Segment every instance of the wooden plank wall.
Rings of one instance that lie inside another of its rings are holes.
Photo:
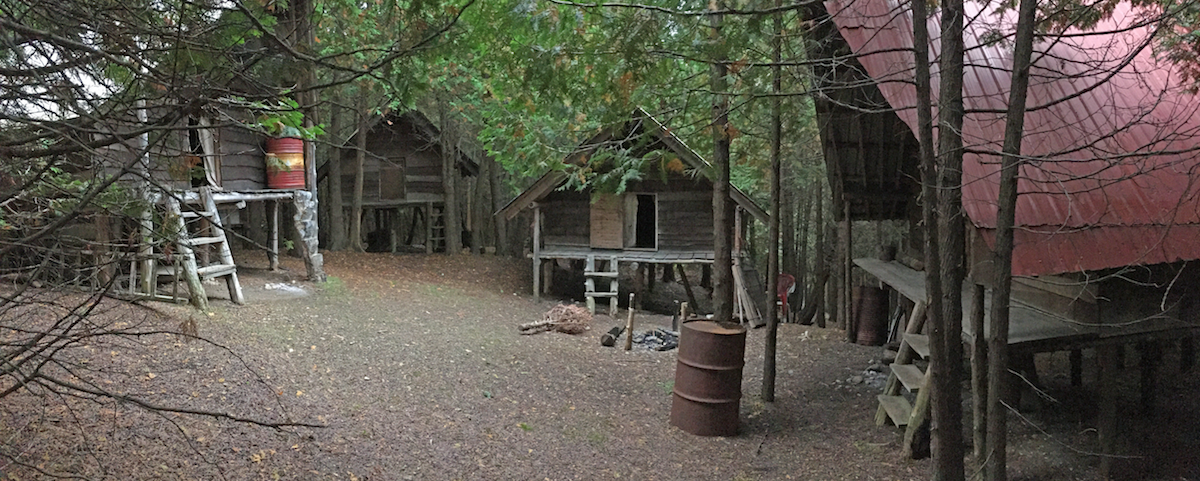
[[[714,248],[713,239],[713,216],[711,191],[687,191],[683,192],[658,192],[659,249],[710,250]]]
[[[259,134],[245,129],[232,127],[218,129],[216,140],[220,156],[221,176],[222,187],[226,190],[239,191],[246,191],[266,189],[264,151],[265,138]]]
[[[442,181],[442,163],[439,146],[417,133],[411,125],[405,122],[394,121],[390,126],[384,121],[371,130],[367,143],[367,154],[364,164],[364,178],[363,201],[368,204],[392,201],[427,201],[440,202],[444,199]],[[342,186],[346,205],[352,202],[354,173],[352,168],[355,154],[351,148],[343,152]],[[403,186],[385,186],[380,182],[393,183],[399,178],[405,179]]]
[[[587,193],[574,191],[557,191],[551,193],[541,202],[544,219],[542,236],[545,245],[576,246],[589,246],[590,218],[590,197]]]
[[[711,183],[692,179],[681,175],[672,175],[665,183],[660,179],[630,183],[626,195],[657,194],[658,216],[658,250],[713,250],[713,226]],[[546,245],[585,246],[624,249],[623,226],[623,199],[615,200],[610,209],[604,209],[602,203],[591,204],[589,192],[554,191],[539,201],[544,218],[542,234]],[[592,227],[598,218],[608,226],[597,231],[601,238],[593,237]],[[601,205],[601,213],[596,211],[597,205]]]

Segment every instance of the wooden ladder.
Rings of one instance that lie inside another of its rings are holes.
[[[929,337],[921,333],[925,323],[927,305],[923,302],[917,302],[912,311],[895,360],[889,367],[891,372],[885,385],[883,393],[878,396],[879,404],[875,420],[878,426],[883,426],[889,421],[896,426],[905,428],[903,450],[906,455],[911,455],[917,432],[929,415],[930,376],[927,368],[924,372],[912,362],[919,359],[928,360],[929,354]],[[909,396],[915,396],[914,400],[910,402]]]
[[[426,243],[426,252],[431,253],[448,247],[445,245],[446,237],[446,227],[444,214],[446,206],[431,203],[427,206],[429,229],[429,237]]]
[[[179,283],[182,279],[188,285],[191,301],[196,307],[205,308],[208,300],[201,281],[224,277],[232,301],[237,304],[244,304],[244,298],[237,275],[237,268],[214,200],[209,189],[202,189],[200,193],[200,210],[182,211],[178,200],[172,197],[167,199],[167,212],[166,221],[174,236],[173,244],[178,255],[164,256],[176,261],[171,265],[161,265],[155,271],[159,277],[170,277],[174,280],[173,297],[177,296]]]
[[[597,297],[609,297],[609,315],[614,317],[617,315],[618,285],[619,268],[617,258],[600,259],[599,262],[607,262],[606,270],[599,270],[597,264],[598,260],[592,255],[588,255],[586,260],[585,273],[585,293],[588,310],[591,314],[595,314]],[[596,280],[609,280],[608,291],[597,291],[596,286]]]

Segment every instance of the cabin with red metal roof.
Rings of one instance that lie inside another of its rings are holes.
[[[1194,359],[1193,337],[1200,326],[1200,269],[1187,263],[1200,257],[1200,95],[1190,91],[1177,67],[1155,55],[1151,29],[1139,12],[1122,3],[1110,17],[1089,30],[1042,36],[1035,46],[1022,150],[1013,259],[1014,288],[1010,340],[1014,360],[1023,360],[1031,367],[1033,353],[1068,350],[1077,364],[1080,350],[1099,346],[1138,344],[1143,352],[1160,352],[1163,341],[1180,343],[1187,363]],[[817,85],[814,97],[826,165],[839,221],[907,219],[919,233],[919,177],[912,16],[907,4],[884,0],[830,0],[805,12],[816,33],[808,46]],[[1011,75],[1013,15],[993,14],[995,7],[968,1],[965,39],[963,207],[967,216],[969,281],[986,287],[992,282],[991,255],[995,237],[1001,148]],[[925,301],[924,279],[920,269],[920,235],[913,235],[897,261],[855,259],[855,265],[919,305]],[[877,419],[904,425],[913,407],[883,406]],[[930,59],[938,58],[940,29],[936,13],[928,20]],[[1153,376],[1144,377],[1143,403],[1153,404]],[[964,318],[964,342],[974,342],[971,326],[981,319]],[[939,85],[936,64],[932,66],[934,93]],[[977,302],[965,294],[965,314]],[[922,373],[910,380],[917,389]]]

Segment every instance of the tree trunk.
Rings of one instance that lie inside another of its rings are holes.
[[[330,164],[326,179],[329,195],[327,202],[329,206],[329,250],[339,251],[346,248],[346,233],[342,178],[342,141],[339,135],[341,128],[341,109],[333,104],[330,111],[330,135],[332,143],[328,160]]]
[[[776,94],[771,101],[771,138],[770,155],[771,167],[769,176],[770,188],[770,208],[768,232],[766,243],[768,255],[767,284],[767,330],[765,337],[762,397],[765,402],[774,402],[775,394],[776,360],[778,325],[778,317],[775,301],[778,292],[781,197],[780,185],[781,163],[780,154],[781,134],[781,108],[779,95],[782,91],[781,59],[782,23],[782,14],[777,12],[774,16],[775,35],[771,38],[774,64],[772,68],[772,91]],[[781,6],[781,0],[775,0],[776,7]]]
[[[471,251],[473,255],[481,255],[484,243],[484,234],[487,230],[486,196],[484,190],[484,186],[488,185],[482,171],[486,167],[479,165],[481,170],[472,183],[474,188],[472,193],[474,200],[472,204],[471,241],[470,239]]]
[[[1016,202],[1019,195],[1017,177],[1019,168],[1026,100],[1035,31],[1037,4],[1036,0],[1021,0],[1013,56],[1014,62],[1005,132],[998,203],[996,241],[993,262],[995,277],[991,308],[990,340],[988,364],[987,454],[983,459],[988,460],[984,467],[985,477],[988,481],[1001,481],[1006,480],[1007,412],[1001,400],[1008,380],[1008,345],[1009,313],[1012,277],[1012,257]]]
[[[792,192],[787,189],[781,189],[781,208],[780,226],[781,246],[781,259],[780,270],[785,273],[796,274],[794,267],[796,265],[797,249],[795,206],[794,200],[797,196],[797,192]],[[800,276],[796,276],[798,285],[803,285],[803,281]]]
[[[830,276],[828,271],[826,238],[827,228],[824,218],[824,199],[822,191],[823,182],[818,180],[817,185],[816,216],[815,220],[816,240],[814,248],[816,252],[816,274],[813,281],[820,284],[823,290],[827,284]],[[828,305],[822,289],[815,298],[817,303],[814,307],[817,327],[826,328],[826,310]]]
[[[962,95],[964,64],[963,60],[964,48],[963,38],[964,10],[962,0],[944,0],[941,6],[941,40],[938,149],[938,188],[937,203],[939,216],[937,224],[936,234],[939,238],[939,269],[930,269],[930,276],[940,276],[941,306],[930,336],[932,376],[932,421],[931,450],[936,481],[960,481],[964,480],[961,394],[962,326],[962,283],[964,278],[965,228],[961,197],[963,146],[961,133],[964,111]]]
[[[831,221],[826,224],[825,229],[827,244],[825,253],[827,270],[829,274],[829,279],[827,286],[825,309],[828,316],[828,326],[837,327],[841,325],[839,302],[840,298],[842,271],[838,266],[839,250],[836,222]]]
[[[799,238],[796,243],[798,247],[798,255],[793,266],[797,286],[807,285],[806,281],[810,278],[808,266],[809,248],[809,241],[811,205],[814,198],[819,199],[820,193],[819,189],[815,194],[809,194],[807,189],[800,204]],[[798,304],[795,308],[808,307],[803,304],[805,298],[803,294],[803,289],[798,288],[797,292],[801,293],[797,298]]]
[[[457,172],[455,165],[459,153],[457,146],[457,132],[454,131],[452,123],[448,119],[449,114],[444,101],[439,101],[441,132],[440,138],[442,157],[442,166],[444,201],[443,219],[445,227],[445,247],[447,255],[456,255],[462,252],[462,227],[460,219],[457,186]]]
[[[727,67],[722,59],[714,59],[711,69],[710,87],[713,95],[712,111],[713,121],[711,127],[713,142],[713,166],[715,173],[713,193],[714,223],[713,306],[715,320],[728,321],[733,318],[733,279],[732,270],[733,206],[729,195],[730,189],[730,138],[728,132],[728,115],[729,101],[727,93],[726,79]],[[721,37],[722,14],[710,14],[713,39],[719,41]],[[713,9],[721,8],[720,2],[714,1],[710,4]]]
[[[351,208],[350,243],[350,249],[357,252],[364,252],[365,248],[362,242],[362,224],[364,173],[365,156],[366,152],[368,126],[367,91],[365,86],[361,86],[357,103],[357,118],[355,162],[354,169],[354,189]]]
[[[488,175],[492,205],[492,212],[498,212],[503,206],[506,198],[503,194],[503,188],[499,179],[499,172],[502,168],[494,159],[485,156],[482,162],[489,164]],[[497,255],[514,255],[510,252],[507,228],[507,219],[503,216],[493,216],[494,227],[495,231],[495,244]]]

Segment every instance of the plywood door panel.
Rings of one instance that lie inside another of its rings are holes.
[[[617,249],[623,248],[624,242],[624,231],[623,200],[621,196],[609,194],[598,194],[590,209],[590,246],[594,248]]]

